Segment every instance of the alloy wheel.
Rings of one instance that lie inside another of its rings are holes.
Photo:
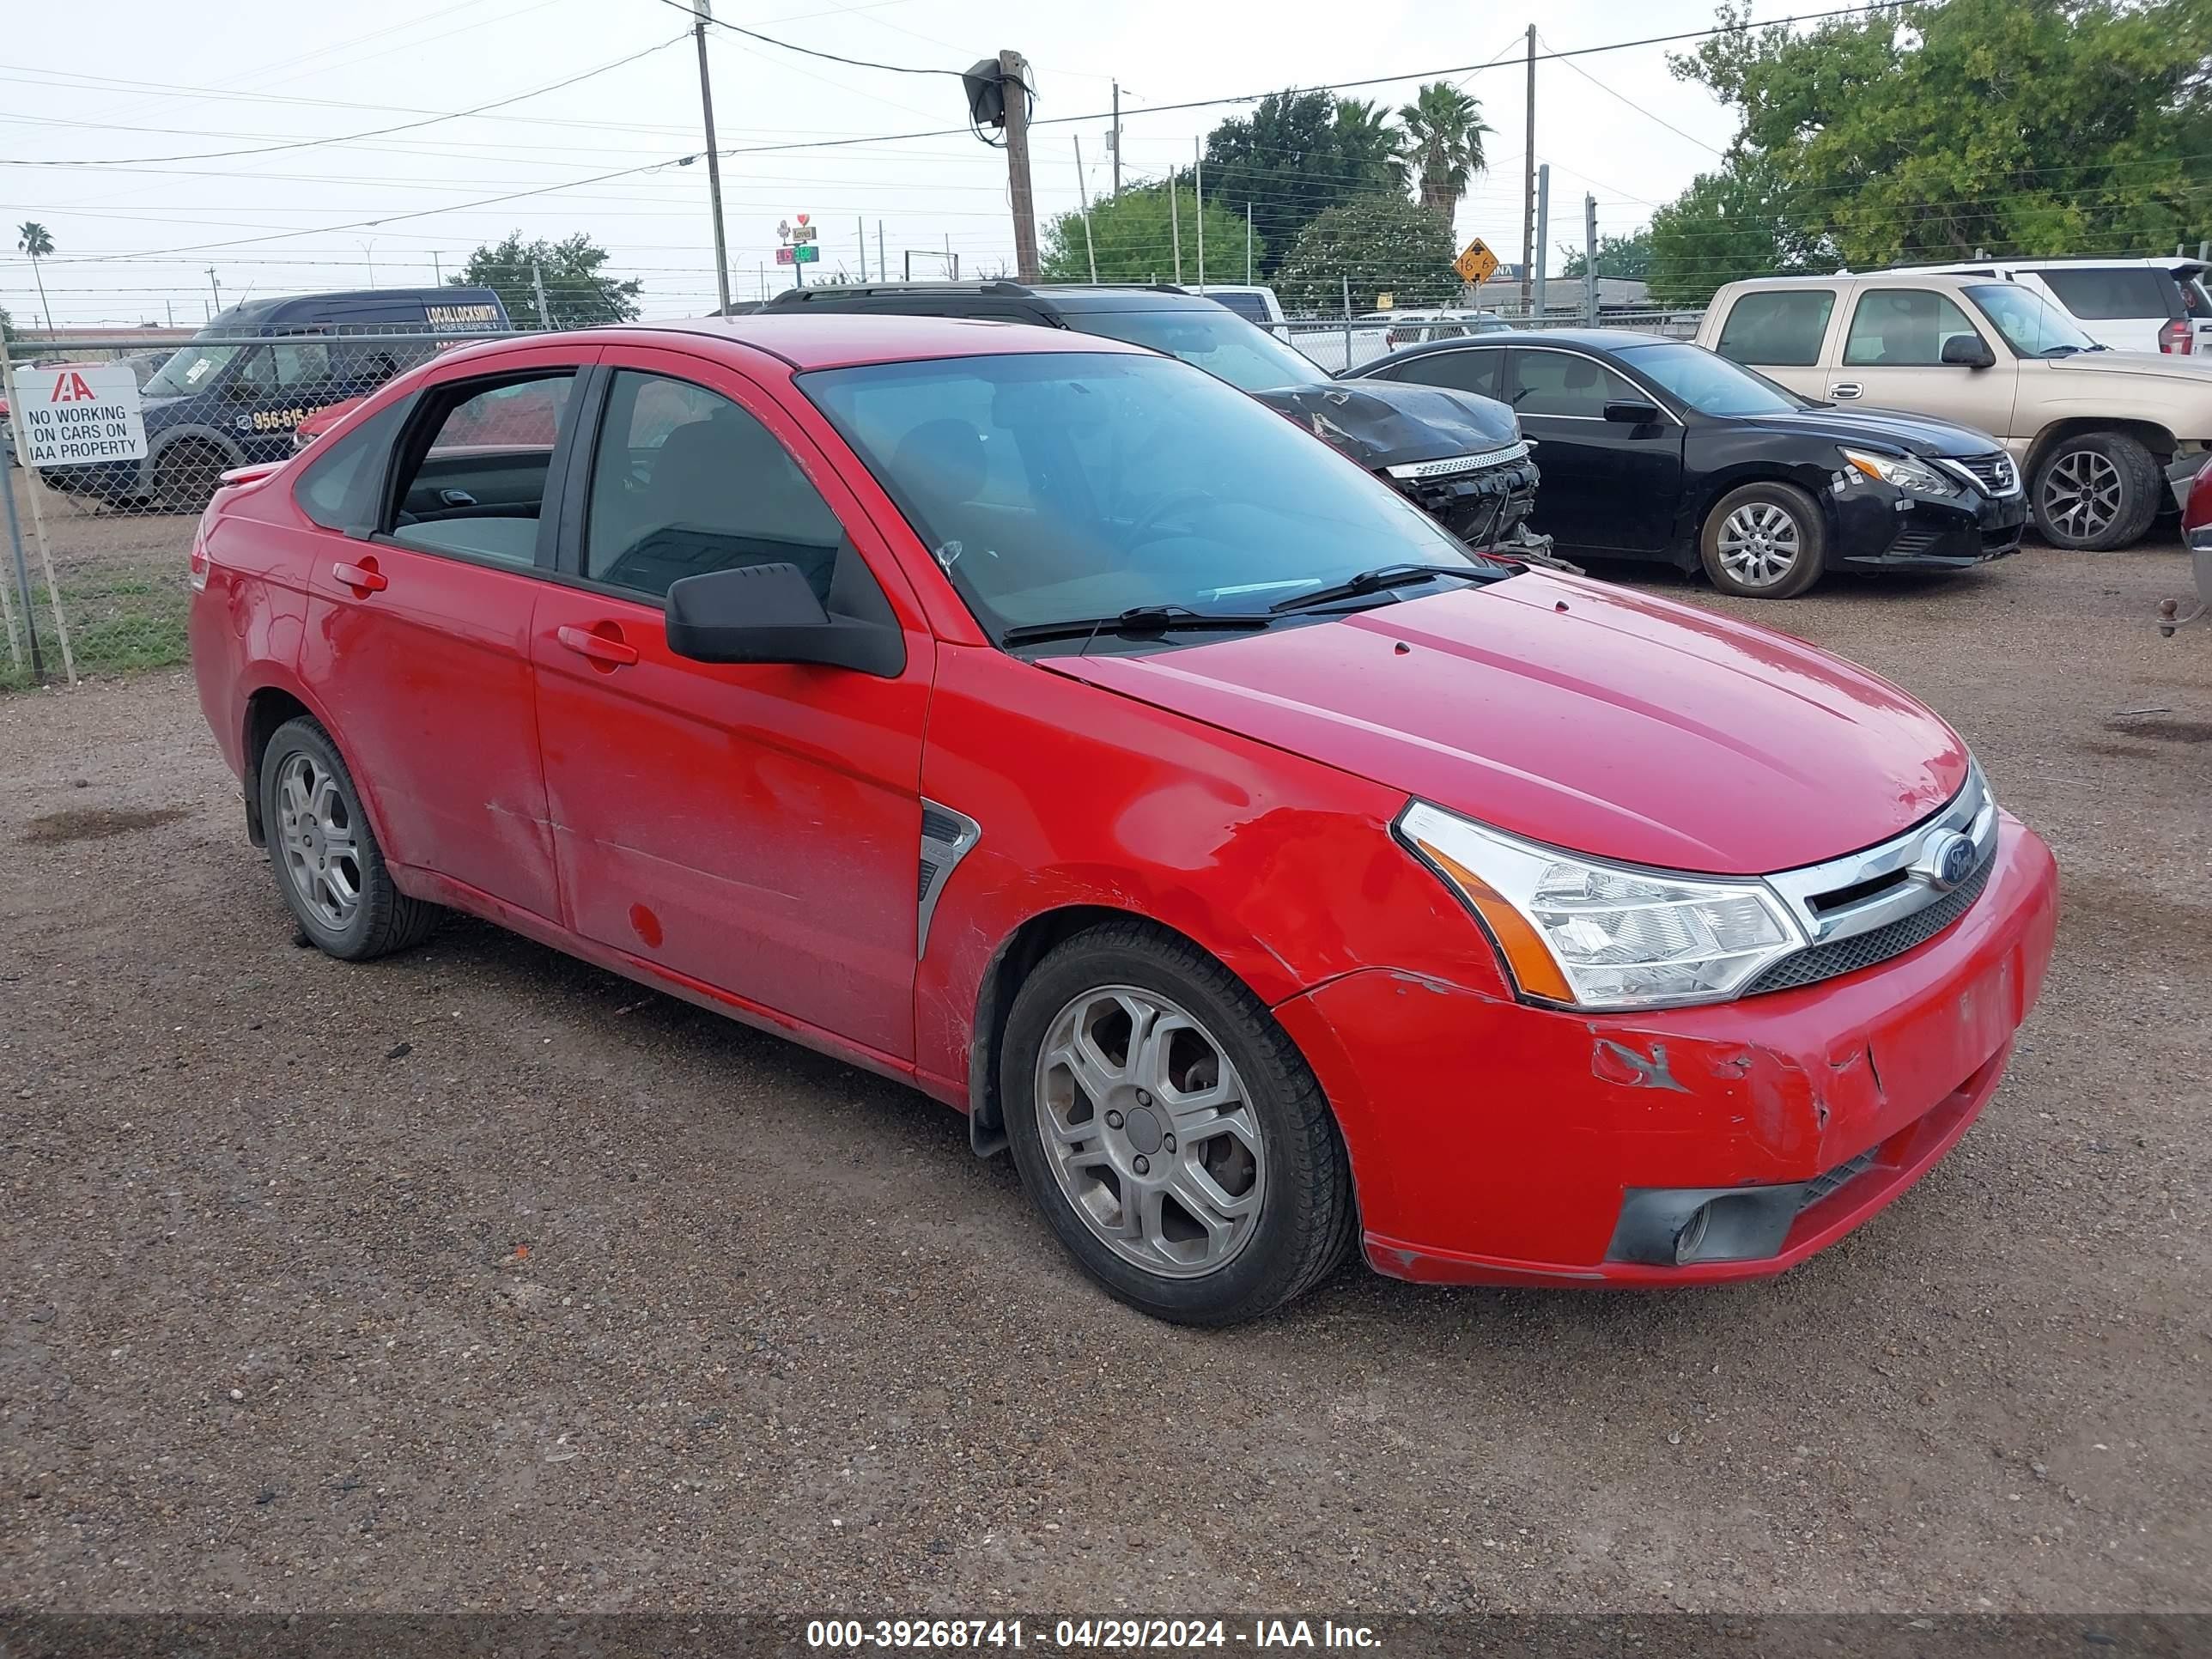
[[[295,752],[284,761],[277,779],[280,844],[288,875],[304,904],[325,927],[343,933],[361,905],[362,884],[362,854],[356,834],[354,817],[335,773],[307,752]]]
[[[1721,563],[1732,577],[1747,587],[1769,587],[1782,582],[1796,567],[1802,550],[1802,535],[1796,518],[1784,508],[1772,502],[1753,501],[1737,507],[1723,522],[1717,539]]]
[[[1036,1064],[1034,1093],[1042,1144],[1058,1184],[1088,1230],[1122,1259],[1151,1274],[1191,1279],[1224,1267],[1251,1241],[1266,1194],[1262,1132],[1237,1070],[1218,1040],[1187,1011],[1153,991],[1113,984],[1087,991],[1070,1000],[1050,1022]]]
[[[2123,481],[2120,470],[2108,457],[2094,450],[2080,449],[2060,455],[2046,468],[2039,487],[2039,509],[2045,525],[2073,540],[2088,541],[2104,533],[2120,516]]]

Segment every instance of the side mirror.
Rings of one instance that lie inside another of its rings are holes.
[[[1979,369],[1993,367],[1996,361],[1993,349],[1976,333],[1959,333],[1947,337],[1941,347],[1940,360],[1943,365]]]
[[[720,664],[808,664],[842,667],[889,678],[902,673],[907,659],[903,637],[896,626],[828,614],[798,567],[789,562],[771,562],[710,572],[679,579],[667,591],[665,610],[666,639],[672,653],[693,660]]]
[[[1662,418],[1662,411],[1657,405],[1649,401],[1625,399],[1607,402],[1604,406],[1604,419],[1609,422],[1638,425],[1656,422]]]

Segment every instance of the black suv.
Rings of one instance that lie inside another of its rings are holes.
[[[1213,301],[1176,286],[1038,285],[993,282],[834,285],[788,290],[759,309],[763,316],[817,311],[939,316],[1018,322],[1100,335],[1170,354],[1227,381],[1300,424],[1384,479],[1471,545],[1541,557],[1549,544],[1526,530],[1539,477],[1510,407],[1493,398],[1441,388],[1359,380],[1335,380],[1291,347]]]

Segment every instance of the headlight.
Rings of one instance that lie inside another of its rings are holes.
[[[1510,836],[1418,801],[1398,818],[1397,831],[1488,926],[1522,994],[1586,1008],[1625,1008],[1719,1001],[1731,997],[1770,963],[1804,948],[1807,941],[1783,902],[1764,882],[1660,872],[1585,858]]]
[[[1948,498],[1960,493],[1958,483],[1937,469],[1913,458],[1889,456],[1845,448],[1839,449],[1845,464],[1866,477],[1913,494]]]

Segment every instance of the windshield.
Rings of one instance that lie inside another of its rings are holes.
[[[1210,304],[1203,308],[1066,313],[1071,328],[1140,345],[1183,360],[1248,392],[1321,383],[1329,377],[1312,362],[1272,335],[1219,307]]]
[[[1182,363],[1134,355],[1049,352],[867,366],[805,374],[798,380],[893,497],[980,620],[992,630],[1168,605],[1209,613],[1249,613],[1381,567],[1406,562],[1466,566],[1473,574],[1496,573],[1393,490],[1263,405]]]
[[[178,350],[144,385],[143,394],[149,397],[185,396],[207,390],[242,348],[235,345],[188,345]]]
[[[2020,284],[1999,283],[1967,287],[1964,291],[1998,331],[2015,353],[2026,358],[2059,356],[2101,348],[2065,312],[2048,302],[2039,295]]]
[[[1672,342],[1620,348],[1618,354],[1625,366],[1641,374],[1697,412],[1715,416],[1742,416],[1791,412],[1808,407],[1806,401],[1774,383],[1715,353],[1687,343]]]

